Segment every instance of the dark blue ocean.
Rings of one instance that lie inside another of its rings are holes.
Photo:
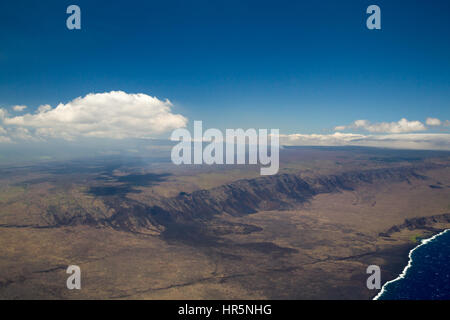
[[[450,231],[447,231],[432,240],[416,249],[412,253],[412,262],[411,266],[407,271],[405,277],[385,285],[383,294],[379,298],[379,300],[450,300]]]

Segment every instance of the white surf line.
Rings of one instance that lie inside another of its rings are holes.
[[[412,265],[413,260],[412,258],[412,254],[415,250],[424,245],[430,242],[436,238],[437,237],[449,231],[450,231],[450,229],[447,229],[435,235],[430,238],[421,240],[421,244],[420,244],[411,250],[410,251],[408,255],[409,259],[407,266],[403,269],[402,273],[396,278],[392,280],[385,283],[382,287],[380,291],[373,299],[373,300],[377,300],[381,297],[385,290],[385,287],[391,283],[392,283],[404,278],[408,270]]]

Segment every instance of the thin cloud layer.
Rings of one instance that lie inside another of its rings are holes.
[[[361,134],[343,133],[337,132],[333,134],[292,134],[288,135],[280,134],[280,144],[291,146],[342,146],[347,145],[353,141],[367,137]]]
[[[5,109],[0,109],[0,120],[6,133],[2,136],[21,139],[35,139],[58,138],[73,140],[77,137],[87,137],[116,139],[133,138],[151,138],[174,129],[186,126],[187,120],[183,115],[171,113],[172,103],[168,100],[162,101],[155,97],[140,93],[132,95],[122,91],[113,91],[104,93],[90,94],[75,99],[66,104],[60,104],[54,108],[49,105],[41,105],[35,113],[29,113],[19,116],[9,117]]]
[[[450,150],[450,134],[443,133],[439,134],[430,133],[430,134],[423,133],[419,134],[396,134],[374,135],[366,135],[347,133],[337,133],[331,134],[322,134],[324,135],[312,134],[308,135],[300,134],[280,135],[280,144],[290,146],[363,146],[388,148],[409,149],[444,150]]]
[[[372,123],[367,120],[356,120],[351,124],[347,126],[339,126],[335,127],[335,131],[340,131],[350,129],[359,130],[363,130],[374,133],[405,133],[412,132],[423,131],[427,129],[423,123],[419,121],[410,121],[405,118],[403,118],[397,122],[388,122]]]
[[[24,105],[16,105],[15,107],[14,105],[12,109],[15,111],[20,112],[24,111],[24,110],[28,107]]]

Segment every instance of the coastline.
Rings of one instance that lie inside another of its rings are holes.
[[[412,253],[417,249],[425,245],[434,240],[434,239],[447,232],[450,232],[450,229],[446,229],[426,239],[422,239],[420,244],[411,249],[408,254],[408,262],[401,273],[395,279],[388,281],[384,283],[380,291],[372,300],[377,300],[382,296],[385,291],[385,287],[391,283],[395,282],[402,279],[406,276],[407,272],[412,265],[413,260],[412,257]]]

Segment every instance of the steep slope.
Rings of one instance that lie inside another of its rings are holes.
[[[67,225],[84,224],[104,226],[110,226],[117,229],[132,231],[144,228],[160,230],[175,224],[182,224],[207,220],[222,213],[238,216],[254,213],[258,211],[283,210],[292,209],[308,201],[318,194],[325,193],[339,192],[343,190],[353,190],[364,184],[380,183],[409,182],[414,179],[426,179],[426,177],[417,173],[418,168],[410,167],[397,167],[350,172],[334,175],[302,178],[300,174],[282,174],[271,176],[240,180],[208,190],[200,190],[190,193],[181,192],[176,197],[153,200],[151,204],[144,204],[123,196],[109,196],[103,197],[105,204],[111,209],[108,214],[91,212],[58,212],[57,207],[47,212],[48,221],[55,225]]]

